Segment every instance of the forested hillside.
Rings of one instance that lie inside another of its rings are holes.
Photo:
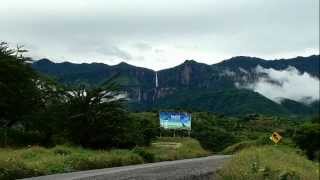
[[[253,91],[240,88],[237,86],[253,83],[266,76],[266,72],[258,72],[257,68],[271,69],[277,71],[286,71],[293,67],[301,74],[306,73],[315,78],[319,79],[319,55],[305,57],[299,57],[291,59],[269,60],[265,60],[257,58],[240,56],[229,59],[217,64],[209,65],[197,62],[193,60],[188,60],[181,64],[175,67],[158,71],[134,66],[126,63],[122,63],[112,66],[100,63],[82,64],[75,64],[67,62],[61,63],[54,63],[47,59],[39,60],[32,64],[32,67],[41,73],[51,77],[66,85],[76,86],[83,85],[90,87],[102,85],[112,78],[120,84],[121,88],[130,100],[130,109],[136,111],[163,109],[196,109],[231,115],[246,113],[256,113],[282,115],[308,115],[317,113],[319,105],[319,101],[312,102],[307,104],[300,101],[284,98],[280,103],[272,101],[263,95]],[[269,80],[275,84],[279,83],[271,79]]]

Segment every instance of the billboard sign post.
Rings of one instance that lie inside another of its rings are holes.
[[[160,123],[160,127],[164,128],[165,129],[182,130],[186,130],[190,131],[191,129],[191,116],[189,113],[183,112],[161,112],[159,113]]]

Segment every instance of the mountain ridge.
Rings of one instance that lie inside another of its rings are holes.
[[[124,64],[135,67],[147,69],[152,71],[156,72],[164,70],[173,68],[187,63],[193,63],[202,64],[210,66],[213,66],[218,64],[222,64],[226,62],[233,62],[241,60],[243,60],[242,58],[249,60],[257,61],[258,60],[261,62],[267,61],[271,62],[282,61],[301,60],[305,58],[319,58],[320,55],[312,54],[314,55],[304,56],[299,56],[292,58],[269,59],[265,59],[257,57],[251,56],[235,56],[228,59],[223,60],[219,62],[211,64],[207,63],[199,62],[193,59],[187,59],[181,63],[174,66],[158,70],[154,70],[146,67],[133,65],[127,62],[123,61],[119,62],[119,63],[114,65],[110,65],[105,63],[100,62],[80,63],[76,63],[68,61],[58,62],[51,61],[50,59],[46,58],[44,58],[37,60],[34,61],[33,64],[38,63],[43,63],[45,62],[49,64],[65,64],[65,63],[77,65],[95,65],[95,64],[108,66],[110,67],[117,66],[121,64]]]
[[[306,110],[302,112],[297,110],[290,112],[283,107],[279,107],[277,103],[273,104],[263,97],[257,95],[249,91],[242,91],[237,88],[235,84],[239,83],[254,82],[262,75],[257,73],[255,69],[258,65],[264,68],[272,68],[276,70],[286,70],[290,66],[294,67],[302,73],[308,73],[319,79],[319,54],[306,57],[299,57],[290,59],[270,60],[264,60],[259,58],[242,56],[235,57],[212,65],[197,62],[194,60],[187,60],[180,64],[171,68],[155,71],[151,69],[135,66],[129,64],[124,62],[114,65],[108,65],[101,63],[89,63],[76,64],[67,62],[59,63],[55,63],[47,59],[34,62],[32,66],[40,73],[55,77],[59,82],[69,85],[87,84],[89,86],[98,86],[116,76],[115,80],[128,95],[132,109],[139,110],[148,110],[156,108],[160,109],[166,107],[171,108],[200,107],[202,103],[209,107],[208,111],[219,111],[223,113],[227,113],[234,114],[236,109],[247,113],[250,108],[254,111],[265,113],[272,112],[282,114],[301,114],[315,111],[294,102],[288,102],[284,105],[288,107],[299,106]],[[218,103],[219,100],[228,102],[231,110],[227,110],[222,102],[218,108],[214,102],[214,98]],[[175,103],[175,98],[181,97],[184,94],[183,98],[189,99],[191,105],[186,105],[186,101],[181,100],[179,104]],[[263,110],[262,105],[278,107],[269,111]],[[235,107],[240,105],[238,101],[247,103],[241,108]],[[236,101],[234,106],[230,105],[230,98]],[[251,97],[250,101],[246,101],[246,97]],[[158,85],[156,85],[156,75],[158,78]],[[260,104],[258,109],[256,104]],[[220,98],[218,95],[225,96]],[[227,93],[218,93],[224,91]]]

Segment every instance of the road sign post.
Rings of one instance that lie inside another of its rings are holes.
[[[277,144],[281,141],[282,137],[281,135],[276,132],[273,132],[271,136],[270,135],[270,140],[271,140],[276,144]]]

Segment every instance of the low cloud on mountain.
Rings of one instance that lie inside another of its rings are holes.
[[[260,66],[257,66],[255,70],[258,75],[259,73],[259,78],[253,83],[241,85],[238,83],[235,85],[240,88],[252,89],[253,91],[257,92],[278,103],[280,103],[282,99],[289,99],[304,103],[309,104],[319,99],[319,79],[316,77],[314,77],[307,73],[303,73],[299,72],[296,68],[292,67],[288,67],[287,69],[283,70],[267,69]]]

